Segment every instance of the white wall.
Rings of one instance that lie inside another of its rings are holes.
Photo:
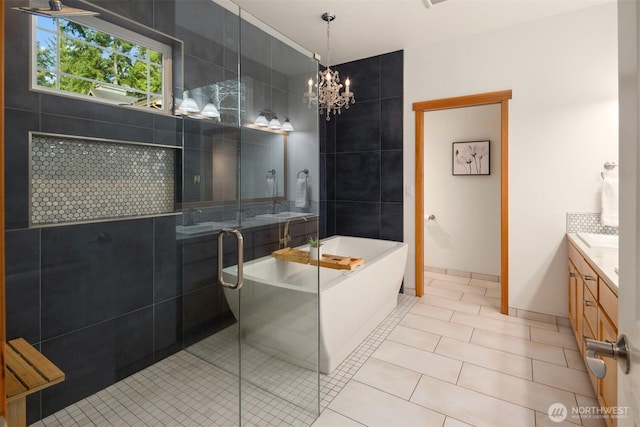
[[[510,89],[514,92],[510,105],[509,156],[509,260],[509,306],[550,314],[567,315],[565,218],[567,212],[598,212],[599,173],[605,160],[617,161],[617,5],[613,2],[580,11],[536,21],[448,43],[405,51],[404,80],[405,185],[411,185],[415,180],[414,157],[415,124],[412,102]],[[405,241],[409,243],[415,259],[414,199],[405,192]],[[405,278],[405,288],[415,287],[414,262],[410,258]]]
[[[424,232],[424,265],[428,266],[500,276],[500,149],[501,135],[500,104],[434,111],[425,113],[424,124],[425,131],[424,166],[424,216],[435,215],[436,221],[425,221]],[[474,176],[452,176],[452,142],[490,140],[490,175]]]

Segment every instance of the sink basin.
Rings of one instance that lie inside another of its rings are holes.
[[[588,246],[594,248],[618,248],[619,236],[617,235],[610,235],[590,233],[577,233],[578,237]]]
[[[284,220],[305,217],[314,215],[313,213],[297,212],[286,211],[274,214],[263,214],[254,216],[256,219],[275,220]]]
[[[179,233],[188,235],[209,232],[216,230],[220,230],[224,228],[229,226],[230,224],[223,222],[205,222],[201,223],[187,226],[181,225],[176,226],[176,232]]]

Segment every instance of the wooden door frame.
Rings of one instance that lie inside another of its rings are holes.
[[[501,104],[501,154],[500,159],[501,181],[501,277],[501,314],[508,314],[508,210],[508,113],[509,101],[512,97],[512,90],[495,92],[418,102],[413,103],[413,110],[415,114],[415,268],[415,284],[416,296],[422,296],[424,289],[424,160],[424,116],[426,112],[433,111],[496,104]]]

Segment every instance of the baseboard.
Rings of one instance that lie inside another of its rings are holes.
[[[424,271],[427,271],[435,273],[446,274],[454,276],[462,277],[487,281],[500,282],[500,276],[482,273],[464,271],[460,270],[444,268],[440,267],[428,266],[424,266]]]

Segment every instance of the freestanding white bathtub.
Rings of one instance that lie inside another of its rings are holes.
[[[351,271],[323,268],[281,260],[268,256],[244,264],[244,284],[240,290],[224,289],[225,295],[235,317],[239,319],[241,335],[249,343],[271,354],[300,366],[314,370],[318,364],[317,349],[319,344],[319,370],[324,373],[331,373],[355,348],[396,306],[398,293],[404,273],[408,249],[406,243],[353,237],[333,236],[322,241],[322,253],[363,258],[365,264]],[[237,267],[233,266],[223,270],[226,282],[235,282]],[[309,250],[307,244],[298,249]],[[320,296],[318,305],[318,274]],[[318,309],[320,322],[318,335]]]

